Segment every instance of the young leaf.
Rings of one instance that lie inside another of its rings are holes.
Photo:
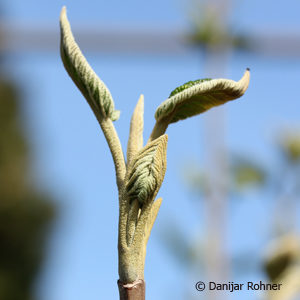
[[[247,69],[243,77],[238,82],[226,79],[208,79],[198,80],[194,82],[189,82],[178,88],[173,91],[168,99],[161,104],[156,110],[155,117],[157,121],[166,120],[168,124],[173,123],[204,112],[209,109],[215,106],[218,106],[232,100],[239,98],[244,94],[248,87],[250,76],[249,68]]]
[[[162,202],[162,198],[158,198],[160,199],[155,200],[152,205],[151,210],[149,214],[149,219],[148,219],[146,224],[145,233],[146,240],[147,242],[150,236],[151,231],[155,221],[159,210]]]
[[[83,55],[74,39],[66,13],[66,8],[63,6],[61,13],[60,19],[61,39],[61,43],[60,47],[62,60],[67,71],[71,78],[82,93],[94,112],[98,120],[104,118],[110,118],[113,122],[119,118],[120,112],[114,109],[114,103],[110,92],[104,83],[103,83],[90,66]]]
[[[141,205],[147,201],[152,199],[158,191],[162,183],[165,174],[166,168],[166,159],[167,139],[167,135],[163,135],[150,143],[141,150],[135,157],[129,167],[128,178],[126,182],[126,190],[130,200],[132,201],[137,199]]]
[[[135,156],[138,151],[142,149],[143,145],[143,130],[144,122],[143,118],[144,108],[144,97],[145,96],[141,95],[136,106],[131,119],[129,136],[127,148],[127,165],[129,165],[133,157]]]

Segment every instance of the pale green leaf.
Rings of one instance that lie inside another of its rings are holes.
[[[128,169],[128,176],[126,182],[126,190],[130,200],[132,201],[136,199],[142,204],[148,200],[152,200],[152,199],[158,191],[162,183],[165,174],[166,168],[166,157],[167,139],[167,135],[162,135],[162,136],[153,141],[143,148],[134,158]]]
[[[66,8],[63,7],[60,18],[61,38],[61,43],[60,47],[62,60],[68,73],[76,85],[85,97],[98,119],[105,118],[109,118],[113,121],[119,119],[120,112],[114,109],[114,103],[110,92],[104,83],[100,79],[90,66],[81,51],[74,39],[66,13]]]
[[[168,124],[173,123],[204,112],[213,107],[221,105],[231,100],[237,99],[244,94],[248,87],[250,76],[249,68],[247,69],[240,81],[236,81],[225,79],[208,79],[198,80],[194,82],[189,82],[178,88],[173,91],[168,99],[161,104],[157,109],[155,115],[157,122],[165,119]]]
[[[136,106],[131,119],[129,136],[127,148],[127,165],[129,165],[132,159],[136,154],[138,151],[142,149],[143,145],[143,132],[144,120],[143,116],[144,112],[144,97],[145,96],[141,95]]]
[[[145,229],[145,233],[146,241],[148,241],[152,229],[155,221],[157,217],[158,213],[159,210],[162,202],[162,198],[158,198],[158,199],[154,201],[151,207],[151,211],[150,211],[148,220],[147,221]]]

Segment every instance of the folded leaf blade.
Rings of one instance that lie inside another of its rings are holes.
[[[163,135],[150,143],[138,152],[132,161],[128,168],[128,173],[126,181],[126,190],[129,197],[130,201],[137,199],[141,205],[148,201],[152,201],[159,189],[163,181],[166,169],[166,159],[167,139],[167,135]]]
[[[250,76],[248,68],[240,81],[236,81],[225,79],[208,79],[198,80],[194,82],[189,82],[178,88],[173,91],[168,99],[161,104],[157,109],[155,115],[157,122],[163,120],[168,120],[168,123],[173,123],[204,112],[213,107],[221,105],[229,101],[239,98],[244,94],[248,87]]]
[[[118,119],[120,112],[114,109],[114,103],[110,92],[106,86],[92,69],[83,55],[73,36],[69,22],[66,13],[66,8],[63,7],[60,18],[61,38],[60,51],[61,49],[61,58],[68,73],[76,85],[82,93],[94,112],[97,118],[109,118],[114,121]]]

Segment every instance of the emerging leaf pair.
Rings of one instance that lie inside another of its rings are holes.
[[[250,76],[249,68],[247,69],[243,77],[238,82],[226,79],[205,79],[190,81],[177,88],[170,94],[169,98],[158,107],[155,113],[156,122],[170,124],[204,112],[209,109],[240,97],[244,94],[248,87]],[[110,92],[106,86],[96,74],[85,59],[74,39],[66,14],[66,8],[64,7],[61,13],[61,56],[65,67],[71,77],[84,96],[94,112],[97,118],[109,118],[113,121],[118,120],[120,112],[114,109],[114,102]]]
[[[119,255],[120,295],[129,294],[129,283],[132,291],[132,283],[136,281],[139,286],[143,286],[146,245],[161,203],[161,198],[155,201],[156,196],[163,181],[166,169],[166,159],[167,137],[165,133],[168,125],[204,112],[209,109],[240,97],[244,94],[249,84],[250,74],[248,68],[240,81],[221,79],[206,79],[187,82],[173,91],[167,99],[157,109],[155,115],[156,123],[145,147],[143,143],[143,96],[139,99],[131,120],[129,139],[127,147],[127,164],[125,160],[119,138],[112,122],[119,118],[120,112],[115,109],[113,99],[109,90],[92,69],[81,52],[74,39],[66,14],[66,9],[63,7],[60,18],[61,36],[61,56],[66,70],[87,101],[94,113],[102,129],[113,157],[118,185],[120,210],[119,217],[119,236],[118,243]]]

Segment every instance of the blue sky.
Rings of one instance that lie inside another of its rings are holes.
[[[85,101],[65,72],[58,53],[16,55],[8,61],[14,77],[18,79],[24,93],[23,106],[28,136],[33,152],[35,180],[54,195],[61,211],[48,251],[49,255],[38,288],[39,300],[77,300],[82,299],[97,300],[101,294],[105,299],[117,299],[117,225],[118,215],[117,192],[112,161],[107,145],[97,122]],[[284,127],[300,126],[299,117],[300,106],[298,84],[300,76],[300,58],[280,58],[234,52],[229,59],[226,72],[228,77],[237,80],[241,77],[246,67],[251,67],[251,85],[243,98],[225,106],[226,122],[226,143],[230,151],[245,153],[272,166],[274,149],[273,139],[280,128]],[[145,273],[148,299],[182,298],[186,289],[201,299],[194,289],[195,278],[176,264],[159,240],[159,229],[169,218],[176,218],[187,236],[194,240],[203,231],[201,217],[202,205],[193,202],[180,173],[186,161],[193,160],[199,163],[200,167],[205,165],[205,122],[213,112],[172,125],[169,129],[168,166],[164,182],[159,194],[164,200],[149,242]],[[204,70],[205,64],[197,53],[189,52],[184,55],[137,55],[87,54],[88,61],[110,89],[117,109],[121,109],[121,119],[115,124],[125,150],[131,114],[140,94],[145,94],[145,141],[149,135],[154,124],[154,111],[175,87],[189,80],[205,77]],[[60,7],[67,5],[70,22],[74,26],[89,24],[96,26],[135,26],[153,28],[176,28],[183,30],[188,27],[186,15],[187,9],[185,1],[89,1],[12,1],[2,1],[6,12],[5,19],[11,23],[54,26],[57,30]],[[300,31],[300,1],[271,1],[245,0],[233,2],[231,23],[239,29],[247,31]],[[237,252],[244,249],[254,249],[259,255],[269,234],[268,221],[269,204],[256,195],[238,202],[230,210],[229,241],[231,252]],[[243,299],[256,299],[256,294],[246,294]],[[259,279],[262,274],[251,274]]]
[[[156,26],[182,26],[187,24],[186,14],[192,6],[192,1],[176,0],[166,0],[162,2],[157,0],[149,2],[143,2],[136,0],[127,1],[125,2],[117,0],[107,1],[66,1],[54,0],[50,2],[42,2],[34,0],[26,1],[26,4],[16,0],[9,1],[2,1],[8,19],[18,22],[45,22],[53,24],[57,18],[57,14],[63,5],[66,5],[72,15],[73,22],[80,22],[98,24],[116,24],[120,25],[129,24],[133,24]],[[266,0],[262,2],[258,0],[236,0],[231,2],[232,12],[231,21],[235,26],[248,29],[262,29],[267,28],[284,30],[292,28],[296,30],[295,26],[299,26],[298,10],[300,5],[297,0],[279,0],[275,2],[270,0]]]

